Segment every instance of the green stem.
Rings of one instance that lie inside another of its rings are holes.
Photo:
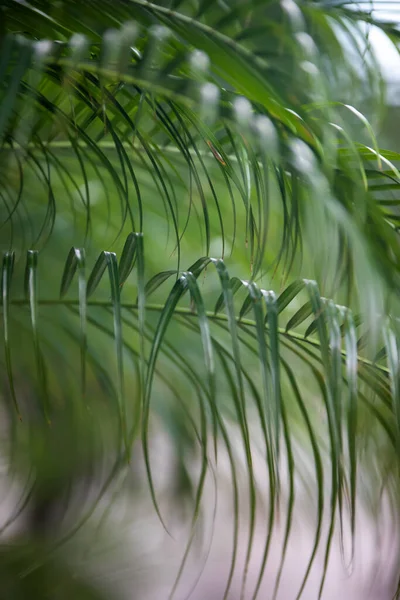
[[[13,147],[5,145],[1,150],[8,150],[13,152],[18,151],[24,151],[27,149],[42,149],[63,150],[68,150],[72,148],[71,142],[68,140],[59,140],[43,143],[43,147],[34,142],[30,142],[24,145],[18,145],[18,143],[15,139]],[[210,159],[210,161],[215,161],[213,154],[208,150],[203,151],[199,150],[196,152],[188,148],[186,152],[190,154],[191,157],[195,159],[199,157],[203,159]],[[108,140],[103,140],[98,142],[97,141],[97,146],[103,150],[117,151],[116,142]],[[145,153],[147,151],[141,146],[135,146],[129,142],[121,142],[121,146],[126,150]],[[182,156],[182,150],[175,146],[167,146],[162,147],[162,151],[168,154]],[[87,144],[76,139],[75,146],[82,148],[87,148]],[[235,155],[228,155],[227,157],[230,162],[238,162],[238,157]]]
[[[318,340],[311,337],[305,339],[303,334],[289,331],[282,327],[278,327],[278,333],[287,339],[320,348],[320,344]],[[79,306],[79,301],[75,299],[43,299],[38,301],[38,305],[49,306]],[[389,375],[389,370],[385,367],[374,362],[364,357],[358,356],[358,362],[367,366],[377,368],[382,372]],[[87,306],[107,308],[113,308],[112,302],[99,300],[88,300]],[[228,322],[228,317],[224,314],[216,314],[212,311],[206,311],[206,317],[212,321],[217,321]],[[190,308],[180,307],[176,307],[175,314],[197,318],[197,313]],[[164,308],[164,304],[146,304],[146,311],[153,312],[161,312]],[[236,317],[237,323],[251,327],[256,327],[256,322],[251,319]],[[128,310],[138,310],[138,305],[135,303],[127,303],[121,302],[121,308]],[[22,299],[10,300],[10,305],[27,305],[30,300]],[[346,356],[346,352],[342,350],[341,354],[344,359]]]

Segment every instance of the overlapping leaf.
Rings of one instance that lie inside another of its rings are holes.
[[[292,483],[300,468],[291,449],[291,420],[287,413],[290,400],[281,396],[281,381],[288,382],[305,424],[313,453],[318,486],[316,499],[318,510],[314,547],[305,578],[309,574],[316,552],[322,543],[321,530],[325,487],[319,437],[315,430],[316,406],[302,398],[290,360],[291,354],[313,374],[327,417],[330,449],[331,477],[330,529],[325,542],[325,568],[327,567],[337,507],[342,520],[348,493],[353,536],[356,510],[358,448],[357,415],[370,411],[370,405],[358,391],[361,383],[375,377],[378,384],[374,388],[381,422],[389,431],[393,425],[388,422],[386,388],[391,387],[394,405],[390,406],[398,430],[396,390],[396,352],[397,338],[394,329],[387,328],[384,354],[378,350],[378,354],[387,356],[387,367],[357,354],[357,329],[363,326],[361,319],[353,319],[350,311],[321,298],[315,282],[301,281],[291,283],[278,297],[244,281],[239,284],[245,294],[244,303],[251,308],[246,316],[234,305],[234,293],[239,291],[238,278],[231,279],[222,260],[213,260],[223,299],[217,301],[217,311],[207,310],[196,280],[210,263],[210,258],[198,261],[174,283],[164,305],[146,303],[148,313],[159,313],[159,319],[151,324],[144,320],[145,290],[167,285],[167,276],[174,273],[161,274],[144,286],[142,235],[131,234],[127,239],[118,264],[115,254],[104,252],[100,255],[86,283],[84,251],[73,248],[67,258],[61,284],[61,299],[52,301],[78,312],[80,333],[82,389],[85,393],[85,365],[92,353],[88,325],[114,338],[117,370],[116,387],[118,406],[127,451],[132,439],[127,423],[127,406],[124,393],[123,354],[130,351],[142,361],[141,377],[145,380],[143,411],[141,421],[148,475],[156,508],[158,504],[147,444],[154,378],[167,382],[168,364],[172,362],[195,390],[199,388],[199,407],[202,415],[203,473],[198,485],[193,527],[196,522],[210,455],[207,442],[207,430],[212,431],[214,444],[220,436],[228,444],[225,427],[230,418],[217,401],[217,393],[227,385],[231,392],[247,460],[251,522],[248,552],[250,557],[254,532],[257,501],[256,485],[253,472],[249,434],[248,399],[252,397],[261,419],[269,477],[271,511],[268,530],[272,533],[274,508],[279,500],[279,458],[282,441]],[[29,304],[34,345],[32,350],[39,376],[43,378],[46,369],[39,344],[41,324],[37,314],[42,301],[37,292],[39,265],[38,254],[29,252],[26,264],[26,300],[10,295],[12,279],[12,261],[6,253],[3,264],[3,311],[6,369],[14,403],[18,406],[13,380],[13,358],[9,345],[10,314],[21,310],[24,304]],[[178,325],[196,337],[200,334],[207,384],[203,378],[201,365],[189,365],[177,346],[169,341],[169,329]],[[306,316],[317,324],[307,335],[296,333],[303,319],[281,319],[306,291],[308,295]],[[136,262],[138,277],[138,300],[121,302],[120,289]],[[249,378],[241,358],[249,353],[259,357],[261,370],[260,387]],[[92,300],[107,269],[109,274],[111,299]],[[113,313],[114,327],[108,328],[92,312],[92,306]],[[288,506],[285,548],[290,537],[294,498]],[[66,298],[76,272],[78,272],[78,295]],[[129,336],[122,333],[123,328],[137,332],[140,341],[133,346]],[[186,308],[181,302],[185,291],[191,292],[192,308]],[[261,583],[270,544],[269,534],[259,578]],[[215,370],[221,360],[223,367],[216,381]],[[151,344],[149,354],[144,354],[145,345]],[[221,342],[219,330],[229,343]],[[343,431],[348,431],[345,445]]]
[[[4,49],[2,53],[2,154],[8,167],[2,172],[3,228],[21,230],[28,204],[22,189],[31,183],[28,171],[40,184],[49,203],[38,205],[30,245],[41,249],[50,238],[62,204],[56,191],[61,184],[67,191],[73,212],[85,210],[86,226],[80,231],[84,245],[92,234],[93,194],[89,180],[95,177],[120,198],[119,227],[142,231],[148,204],[142,202],[148,191],[140,179],[145,170],[158,189],[167,220],[172,225],[180,268],[180,243],[198,201],[205,234],[205,254],[209,254],[210,223],[217,219],[223,242],[238,233],[250,243],[250,262],[255,276],[262,268],[269,233],[268,223],[278,197],[283,221],[282,245],[275,258],[290,270],[302,237],[316,255],[320,250],[317,240],[309,238],[304,221],[304,185],[319,204],[321,167],[331,172],[327,185],[332,201],[326,208],[346,246],[339,244],[334,271],[345,280],[349,266],[370,244],[376,263],[383,263],[386,279],[391,281],[387,256],[397,250],[397,234],[382,226],[382,219],[365,188],[365,161],[371,161],[364,147],[355,147],[342,122],[344,104],[328,102],[323,95],[319,99],[293,97],[293,79],[288,76],[294,60],[316,61],[315,44],[321,44],[329,55],[328,48],[317,35],[314,27],[329,28],[329,22],[319,23],[315,7],[304,6],[304,15],[294,2],[283,4],[275,19],[297,35],[294,42],[287,41],[281,59],[265,60],[243,39],[236,40],[235,31],[245,18],[274,32],[273,19],[264,3],[237,4],[228,12],[204,4],[196,14],[183,1],[170,10],[157,3],[133,0],[129,4],[104,2],[104,16],[90,3],[84,7],[71,0],[45,14],[35,2],[22,4],[11,0],[3,6],[8,34],[2,41]],[[240,197],[246,214],[246,232],[237,231],[237,216],[233,215],[231,229],[227,227],[212,177],[217,162],[235,204]],[[354,231],[361,240],[359,245],[343,227],[340,211],[344,208],[346,219],[353,219],[352,202],[363,205],[364,219],[370,222],[371,235],[364,237],[363,223]],[[191,179],[190,201],[183,212],[176,198],[176,176],[177,160]],[[350,166],[343,144],[364,162]],[[353,107],[347,105],[347,112],[358,116],[371,132],[368,121]],[[329,84],[329,76],[316,74],[321,90]],[[26,39],[15,33],[26,19]],[[385,210],[386,220],[396,223],[396,212]],[[74,169],[65,169],[65,154],[74,162]],[[332,172],[332,163],[339,158],[339,169]],[[332,120],[340,137],[332,137]],[[310,110],[310,106],[317,106],[318,120]],[[310,25],[314,33],[314,43],[307,32]],[[242,77],[238,71],[238,60],[243,66]],[[216,78],[225,83],[219,91]],[[299,91],[308,88],[299,80]],[[397,183],[395,168],[388,164]],[[377,154],[377,173],[382,158]],[[362,14],[354,11],[355,22]],[[13,193],[18,179],[19,193]],[[292,81],[289,91],[284,81]],[[396,155],[383,160],[398,160]],[[384,243],[389,252],[381,252]]]

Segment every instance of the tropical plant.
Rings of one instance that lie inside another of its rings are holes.
[[[2,597],[89,595],[77,584],[60,550],[136,460],[138,443],[142,445],[147,481],[155,511],[165,521],[155,483],[151,445],[153,421],[168,434],[177,452],[169,488],[180,503],[189,498],[194,529],[199,517],[204,486],[223,446],[230,460],[234,514],[231,570],[224,591],[227,598],[235,566],[241,496],[238,490],[238,446],[245,456],[249,518],[246,563],[250,560],[259,497],[254,472],[252,443],[258,430],[268,479],[269,525],[254,598],[264,571],[281,497],[287,495],[282,564],[290,537],[296,482],[306,468],[296,448],[302,446],[314,471],[315,539],[302,589],[318,551],[323,551],[327,566],[334,529],[348,516],[353,537],[358,499],[376,508],[383,489],[397,504],[400,427],[399,334],[400,248],[398,231],[400,174],[396,166],[400,155],[380,150],[373,131],[385,105],[382,75],[369,37],[378,27],[397,49],[400,30],[369,3],[279,0],[86,0],[2,0],[0,7],[0,172],[2,272],[2,406],[5,422],[2,451],[21,497],[2,531],[23,514],[29,515],[23,532],[1,556]],[[322,534],[322,521],[329,512],[328,534]],[[200,459],[200,472],[190,469],[193,457]]]

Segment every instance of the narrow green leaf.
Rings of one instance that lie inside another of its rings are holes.
[[[277,300],[278,309],[278,313],[281,313],[300,292],[304,289],[305,285],[304,281],[298,280],[289,285],[279,296]]]
[[[86,270],[86,263],[85,250],[73,247],[69,253],[65,265],[60,288],[60,296],[63,297],[69,289],[76,271],[78,270],[78,294],[79,304],[80,326],[80,348],[81,370],[81,385],[82,397],[85,402],[86,395],[86,364],[87,342],[87,293]]]
[[[128,277],[134,266],[136,256],[137,244],[137,234],[133,233],[130,233],[127,238],[120,258],[119,265],[119,269],[120,287],[122,287]]]
[[[121,316],[120,281],[117,258],[114,252],[103,252],[102,255],[108,269],[113,309],[114,333],[115,347],[117,360],[118,400],[123,440],[128,461],[130,457],[130,450],[128,437],[124,388],[123,359],[123,342]],[[97,262],[92,273],[96,270],[96,282],[99,281],[98,275],[101,271],[101,267],[97,269],[96,268]]]
[[[313,310],[312,303],[308,301],[290,318],[286,326],[286,332],[288,332],[302,323],[312,314]]]
[[[200,505],[209,464],[207,453],[207,425],[206,414],[202,395],[202,391],[193,370],[188,368],[189,374],[185,373],[194,385],[200,409],[201,432],[199,436],[202,450],[201,466],[201,470],[195,495],[192,519],[191,522],[191,532],[173,585],[170,593],[169,598],[173,597],[180,580],[195,537],[196,530],[195,526],[200,514]],[[182,357],[178,351],[177,356],[179,357],[178,361],[174,361],[176,365],[180,358],[184,364]],[[182,370],[182,363],[178,366]]]
[[[243,287],[242,281],[238,278],[233,276],[230,280],[230,285],[232,296],[234,296],[238,290],[242,287]],[[214,313],[217,314],[220,312],[225,305],[225,295],[224,291],[222,291],[217,301],[214,309]]]
[[[267,312],[266,319],[268,326],[270,361],[270,372],[272,381],[271,385],[274,420],[274,427],[275,451],[278,462],[280,453],[279,447],[280,441],[280,433],[281,411],[282,407],[281,400],[280,367],[279,335],[278,326],[278,302],[275,294],[272,290],[267,292],[263,290],[262,292],[266,304]]]
[[[147,298],[153,293],[168,279],[172,276],[177,274],[177,272],[174,268],[174,270],[169,270],[160,272],[155,275],[146,283],[145,288],[145,292]]]
[[[376,155],[379,170],[382,169],[382,158],[379,152],[379,146],[377,142],[375,134],[373,129],[367,118],[359,111],[354,107],[348,104],[342,105],[355,115],[366,128],[370,136]]]
[[[307,328],[304,334],[304,338],[306,339],[307,338],[318,329],[318,322],[316,318],[315,320],[313,320]]]
[[[185,272],[179,278],[174,285],[164,305],[154,336],[149,358],[145,388],[143,417],[142,424],[142,439],[145,462],[151,495],[154,506],[162,524],[166,528],[159,509],[154,487],[149,458],[148,443],[148,426],[150,411],[151,392],[157,356],[168,326],[173,316],[174,311],[177,304],[186,291],[190,291],[198,316],[204,356],[210,393],[210,406],[213,424],[215,451],[216,453],[218,419],[217,418],[215,383],[215,373],[211,339],[207,317],[203,300],[194,274],[190,272]],[[199,275],[201,265],[205,266],[210,259],[201,259],[194,264]]]
[[[50,413],[50,406],[47,385],[47,380],[44,362],[40,347],[38,328],[38,285],[37,276],[38,252],[30,250],[27,254],[25,274],[25,296],[29,299],[31,324],[36,365],[39,382],[39,390],[40,398],[43,414],[48,424],[51,422]]]
[[[165,303],[162,311],[154,334],[148,362],[147,375],[145,385],[144,403],[142,425],[142,443],[147,476],[152,500],[157,514],[165,530],[168,531],[160,511],[157,500],[154,485],[150,462],[148,442],[151,394],[157,358],[160,351],[162,342],[169,324],[173,316],[174,311],[180,299],[187,290],[188,286],[187,279],[181,275],[174,285]]]
[[[233,367],[236,373],[236,382],[231,387],[244,447],[246,458],[246,462],[249,474],[249,502],[251,513],[249,537],[247,551],[247,561],[249,560],[251,551],[255,522],[256,498],[251,450],[250,435],[247,422],[246,409],[246,401],[244,391],[239,343],[234,308],[232,283],[225,265],[221,259],[211,259],[216,268],[222,289],[226,311],[228,318],[228,327],[231,338],[233,355]],[[224,371],[228,376],[228,366]],[[248,562],[245,563],[247,568]]]
[[[300,599],[307,581],[316,556],[321,537],[324,512],[324,473],[322,460],[319,448],[319,444],[315,434],[313,425],[311,421],[304,401],[299,388],[297,384],[296,377],[290,367],[288,362],[282,359],[282,365],[286,372],[289,382],[302,415],[311,443],[314,460],[317,488],[317,495],[318,499],[317,510],[317,518],[316,529],[313,546],[307,568],[297,595],[296,600]]]
[[[357,474],[357,430],[358,420],[357,416],[358,410],[358,366],[356,329],[352,314],[349,309],[346,314],[345,325],[345,341],[347,382],[349,394],[347,409],[347,427],[348,445],[350,468],[350,516],[352,545],[351,556],[351,562],[354,557],[354,545],[356,514]]]
[[[87,292],[86,269],[86,261],[84,249],[75,249],[75,254],[78,271],[78,290],[79,304],[80,326],[80,346],[81,368],[81,387],[83,400],[86,401],[86,364],[87,342]]]
[[[340,543],[344,555],[343,528],[343,495],[347,488],[347,484],[343,467],[344,463],[342,433],[343,414],[342,399],[342,367],[341,344],[341,334],[339,320],[338,309],[330,299],[327,304],[326,312],[329,332],[330,366],[331,366],[330,389],[330,393],[332,397],[332,404],[335,411],[337,437],[338,445],[338,463],[337,467],[338,485],[339,516],[340,526]]]
[[[106,268],[108,263],[106,252],[102,252],[99,256],[97,260],[89,277],[87,285],[87,297],[89,298],[94,292],[98,286]]]
[[[186,272],[182,275],[185,279],[196,309],[202,341],[203,351],[209,384],[211,408],[213,417],[215,436],[217,433],[216,404],[216,391],[215,370],[211,338],[208,320],[204,303],[196,278],[191,272]]]
[[[386,358],[387,355],[385,346],[384,348],[383,346],[376,354],[373,361],[377,363]]]
[[[355,158],[356,162],[358,163],[360,176],[362,180],[365,190],[369,189],[368,188],[368,183],[366,174],[362,160],[360,154],[353,141],[351,137],[344,128],[335,123],[329,123],[333,128],[341,134],[348,144],[349,150]],[[361,195],[362,200],[362,204],[359,205],[361,209],[366,209],[364,195]]]
[[[193,274],[193,276],[197,279],[202,272],[208,265],[211,261],[211,259],[207,257],[202,257],[196,261],[189,267],[187,271]]]
[[[127,460],[130,460],[130,447],[128,435],[124,387],[123,358],[123,344],[121,314],[120,283],[120,279],[117,258],[114,252],[103,251],[98,258],[87,283],[86,294],[88,298],[97,288],[106,268],[108,269],[110,287],[111,289],[111,298],[113,309],[114,336],[117,364],[117,393],[123,441]]]
[[[2,297],[3,319],[3,338],[7,373],[10,391],[12,399],[18,418],[22,420],[16,395],[14,383],[10,344],[10,319],[9,315],[10,295],[10,291],[15,257],[14,252],[5,252],[3,255],[2,270],[2,277],[1,281],[2,285]]]
[[[327,329],[323,303],[316,282],[305,279],[306,286],[310,299],[312,310],[317,319],[318,325],[318,335],[320,343],[320,347],[321,361],[324,368],[324,379],[321,374],[315,373],[315,376],[318,382],[326,404],[328,419],[331,450],[332,485],[331,496],[331,517],[326,548],[324,563],[324,569],[319,591],[319,598],[321,598],[325,581],[335,523],[335,519],[338,494],[340,494],[341,470],[341,432],[338,428],[337,415],[337,411],[334,402],[337,378],[335,365],[332,370],[330,362],[330,343]],[[337,332],[333,331],[331,341],[337,355],[336,340]]]
[[[289,485],[288,502],[288,506],[286,522],[283,545],[279,569],[275,582],[274,591],[272,600],[276,600],[277,595],[282,574],[291,532],[293,514],[295,499],[295,487],[294,483],[295,465],[290,434],[290,426],[284,404],[282,402],[281,412],[283,427],[284,438],[286,447]]]
[[[234,363],[232,355],[226,349],[216,338],[213,338],[213,345],[220,359],[225,376],[230,388],[239,424],[244,436],[243,431],[248,431],[246,412],[242,412],[237,383],[232,375],[226,359]],[[250,516],[249,535],[247,547],[247,555],[250,555],[254,535],[256,503],[256,493],[251,454],[247,455],[248,451],[245,447],[246,459],[249,478],[249,504]],[[246,379],[253,393],[262,424],[262,429],[266,440],[266,429],[263,403],[253,382],[246,374],[244,370],[242,374]],[[225,590],[224,599],[229,598],[228,594],[232,580],[234,567],[236,559],[238,534],[237,528],[239,514],[236,520],[236,509],[235,511],[234,539],[231,566]],[[217,417],[219,420],[219,425],[224,442],[227,443],[225,438],[226,432],[221,418],[217,412]],[[197,332],[192,319],[186,318],[184,322],[186,326]],[[243,580],[243,587],[245,584],[245,577]],[[233,363],[233,368],[236,369],[236,365]],[[268,481],[273,481],[271,476]],[[238,502],[235,506],[239,507]],[[272,527],[272,518],[270,524]],[[224,329],[226,328],[219,323]],[[270,462],[268,466],[270,469]]]
[[[73,278],[76,272],[77,267],[77,263],[76,248],[72,247],[68,255],[64,268],[60,289],[60,297],[63,297],[67,292],[71,284]]]
[[[145,310],[146,300],[145,277],[144,246],[143,248],[143,235],[140,233],[136,235],[137,278],[138,296],[137,300],[138,308],[140,359],[139,380],[141,399],[141,410],[143,414],[145,404],[146,351],[145,344]],[[132,434],[130,444],[132,443],[132,436],[133,436],[138,424],[134,422],[132,428]]]
[[[268,359],[267,345],[265,339],[265,328],[263,310],[263,294],[253,281],[247,285],[252,304],[256,327],[256,334],[258,345],[258,352],[264,391],[264,396],[266,420],[268,433],[268,440],[269,450],[272,457],[273,471],[271,475],[273,478],[275,494],[276,498],[270,500],[273,501],[279,498],[279,468],[277,462],[277,455],[278,441],[275,437],[275,426],[280,416],[275,414],[276,406],[270,401],[271,387],[271,380],[269,376],[271,365]]]
[[[239,315],[239,319],[241,319],[247,315],[250,311],[252,307],[252,299],[250,294],[248,294],[245,299],[240,310]],[[242,286],[243,284],[246,288],[248,283],[241,280]]]

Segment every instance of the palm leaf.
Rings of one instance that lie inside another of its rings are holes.
[[[223,261],[216,261],[221,287],[227,301],[225,314],[206,309],[199,288],[193,285],[209,261],[194,266],[195,277],[189,272],[181,277],[173,286],[166,302],[146,306],[146,313],[159,313],[159,319],[153,326],[146,322],[143,329],[142,319],[138,314],[139,304],[122,302],[119,296],[103,300],[86,300],[85,310],[90,315],[93,309],[115,312],[117,303],[120,322],[144,335],[152,345],[145,369],[146,385],[143,430],[143,438],[146,449],[152,380],[157,378],[156,367],[158,353],[164,354],[164,340],[174,319],[195,335],[202,330],[204,365],[209,377],[208,400],[210,409],[204,413],[205,427],[210,428],[215,442],[222,424],[230,417],[216,401],[213,359],[213,346],[219,355],[222,348],[217,331],[222,328],[224,335],[231,338],[232,352],[223,351],[227,378],[224,383],[223,370],[218,379],[219,389],[228,384],[235,395],[235,384],[231,381],[230,366],[236,370],[239,384],[243,389],[242,401],[238,398],[236,417],[243,431],[243,443],[250,453],[248,437],[251,423],[243,402],[249,383],[244,365],[240,362],[239,353],[250,352],[260,356],[265,385],[265,401],[257,393],[257,406],[265,426],[265,448],[270,461],[271,500],[273,507],[279,468],[272,457],[277,456],[276,440],[282,425],[287,436],[291,428],[288,417],[290,402],[286,397],[281,405],[278,381],[286,372],[306,421],[311,443],[314,449],[318,478],[322,477],[314,431],[307,415],[311,408],[307,409],[299,394],[288,360],[291,352],[302,362],[310,367],[323,395],[329,423],[332,472],[331,528],[326,543],[326,556],[329,556],[337,502],[343,511],[344,490],[350,490],[353,528],[356,493],[357,435],[357,413],[370,410],[356,390],[364,378],[373,376],[381,380],[383,388],[396,385],[393,330],[386,343],[388,367],[375,363],[355,354],[356,328],[349,313],[345,313],[342,330],[339,315],[344,313],[342,307],[336,308],[331,301],[322,304],[316,284],[312,282],[305,282],[305,287],[309,290],[312,312],[320,323],[312,335],[306,337],[278,324],[278,307],[284,307],[284,313],[304,290],[303,282],[292,284],[275,300],[268,293],[249,286],[248,294],[254,307],[254,319],[236,316],[228,292],[230,287]],[[37,299],[38,306],[51,303],[64,306],[64,311],[76,305],[82,336],[86,335],[86,325],[82,318],[82,299]],[[71,273],[79,267],[76,251],[67,257],[63,281],[63,292],[72,280]],[[126,343],[114,326],[102,330],[109,336],[115,338],[118,363]],[[89,279],[99,284],[99,261],[104,274],[107,264],[106,257],[101,254]],[[190,290],[194,301],[194,309],[177,305],[186,287]],[[31,298],[8,299],[9,311],[22,310],[24,305],[32,302]],[[344,454],[341,430],[345,415],[348,415],[348,459]],[[172,349],[175,367],[184,374],[185,364],[177,347],[173,344]],[[291,458],[290,437],[285,444],[292,475],[296,473],[296,461]],[[193,385],[197,386],[202,377],[199,364],[193,372]],[[376,399],[384,408],[387,398],[376,388]],[[157,502],[149,463],[148,474],[156,508]],[[31,322],[33,336],[37,341],[39,328],[36,321]],[[254,520],[256,500],[253,489],[250,505]],[[268,414],[269,403],[279,402],[275,405],[275,418]],[[290,534],[292,507],[289,509],[287,529],[287,540]],[[115,396],[120,399],[121,380],[117,379]],[[129,237],[122,256],[126,257],[133,237]],[[258,316],[263,302],[266,315],[266,325],[263,316]],[[316,549],[320,542],[320,521],[316,535]],[[201,499],[202,483],[199,483],[197,504]],[[270,428],[275,419],[277,429],[273,435]],[[90,321],[98,328],[101,322],[90,317]],[[31,269],[31,253],[27,260],[27,272]],[[348,389],[348,401],[341,391],[342,387]],[[251,477],[252,462],[249,454],[248,468]],[[165,349],[167,359],[170,352],[168,343]],[[134,260],[134,254],[130,251],[130,265]],[[135,352],[138,361],[141,352],[138,348]],[[9,382],[12,390],[13,379],[10,375]],[[393,412],[397,410],[394,396]],[[248,550],[253,542],[250,535]],[[379,404],[375,404],[374,410],[379,410]],[[126,270],[125,262],[120,260]]]
[[[24,420],[12,439],[15,453],[37,419],[35,401],[46,420],[85,427],[100,410],[92,445],[96,457],[104,437],[112,440],[115,460],[96,499],[62,540],[81,527],[128,458],[134,441],[141,437],[148,483],[155,509],[168,529],[156,488],[149,441],[153,414],[163,415],[162,396],[165,391],[200,457],[200,476],[195,484],[191,531],[176,586],[192,544],[210,465],[217,460],[219,441],[229,454],[234,504],[233,551],[225,598],[229,591],[236,565],[240,509],[235,449],[228,430],[235,421],[246,464],[249,520],[243,588],[253,546],[259,502],[251,436],[255,415],[260,427],[269,488],[268,530],[254,595],[261,585],[281,497],[282,459],[287,462],[289,491],[282,556],[275,589],[277,593],[293,522],[295,480],[302,475],[293,447],[299,430],[305,434],[315,470],[317,514],[313,547],[300,589],[302,593],[319,548],[324,552],[321,596],[338,513],[342,529],[348,501],[353,538],[364,437],[369,439],[371,453],[381,444],[383,464],[397,454],[399,434],[397,296],[399,289],[398,199],[400,154],[380,150],[373,130],[374,109],[369,120],[354,104],[368,86],[371,106],[382,105],[382,81],[372,48],[359,49],[365,24],[377,26],[397,43],[398,29],[353,3],[235,1],[224,3],[173,1],[170,6],[145,0],[47,3],[5,0],[0,8],[1,31],[0,88],[0,181],[3,264],[2,269],[3,373],[9,389],[10,415]],[[354,60],[361,73],[357,93],[348,99],[345,84],[352,77]],[[321,525],[330,488],[329,527],[324,538]],[[32,407],[20,382],[35,381]],[[34,342],[16,352],[18,331]],[[211,258],[215,238],[221,241],[221,258]],[[58,448],[57,434],[44,433],[51,449]],[[300,251],[310,271],[304,280]],[[321,428],[318,406],[327,417]],[[70,293],[77,275],[78,295]],[[379,328],[387,321],[383,340]],[[276,277],[283,281],[278,294]]]

